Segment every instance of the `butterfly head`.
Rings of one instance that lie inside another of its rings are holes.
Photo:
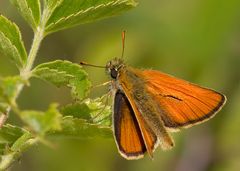
[[[111,60],[106,64],[106,71],[108,72],[112,79],[117,79],[118,75],[119,75],[119,71],[125,66],[124,63],[125,62],[121,59],[119,58],[115,58]]]

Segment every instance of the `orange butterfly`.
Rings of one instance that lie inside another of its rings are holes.
[[[112,92],[114,96],[113,115],[113,131],[117,146],[120,153],[125,159],[140,159],[146,151],[152,158],[154,151],[159,144],[162,149],[171,149],[174,145],[173,140],[169,134],[172,131],[177,131],[182,128],[187,128],[197,124],[199,124],[213,117],[221,108],[224,104],[226,100],[225,96],[213,90],[196,85],[155,70],[140,70],[126,65],[123,60],[119,58],[116,58],[107,63],[106,68],[112,79],[111,82]],[[123,33],[123,43],[124,41],[124,31]],[[90,64],[81,63],[88,66]],[[124,50],[124,42],[123,44],[123,52]]]

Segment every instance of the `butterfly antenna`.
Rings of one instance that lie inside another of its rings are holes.
[[[121,57],[123,60],[125,48],[125,37],[126,31],[122,31],[122,53]]]
[[[101,68],[106,68],[106,66],[102,66],[90,64],[82,61],[83,62],[78,63],[81,65],[94,67]]]

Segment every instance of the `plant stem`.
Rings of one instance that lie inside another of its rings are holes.
[[[11,109],[9,106],[4,114],[3,112],[0,117],[0,129],[6,121],[8,117],[9,111]]]
[[[31,76],[31,70],[33,66],[38,51],[40,47],[40,45],[44,37],[44,33],[45,25],[47,20],[48,14],[48,10],[44,10],[43,13],[41,22],[36,31],[34,34],[34,37],[30,51],[28,55],[27,62],[23,69],[20,71],[20,75],[23,79],[27,81]],[[9,106],[6,110],[6,112],[1,114],[0,119],[0,128],[3,126],[7,119],[10,111],[11,110],[11,106]],[[16,94],[14,98],[14,102],[16,100],[22,90],[24,86],[24,84],[22,83],[18,85]]]
[[[22,153],[24,151],[28,148],[32,146],[38,142],[38,138],[32,138],[27,141],[26,142],[21,148],[19,151],[14,151],[3,157],[2,156],[2,160],[0,164],[0,170],[6,170],[10,167],[13,162],[17,160]]]
[[[33,66],[33,64],[34,62],[38,51],[42,40],[44,38],[43,34],[44,32],[44,28],[38,27],[36,33],[35,31],[33,42],[28,56],[27,63],[24,69],[22,70],[21,75],[24,79],[28,80],[28,79],[30,76],[30,72]]]

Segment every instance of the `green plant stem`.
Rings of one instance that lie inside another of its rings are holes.
[[[29,139],[19,151],[10,153],[9,154],[2,157],[2,160],[0,164],[0,170],[5,170],[9,168],[13,162],[14,162],[19,159],[19,157],[23,152],[24,151],[38,142],[38,138],[31,138],[33,139]]]
[[[26,80],[28,80],[31,74],[30,73],[38,51],[42,40],[44,38],[43,34],[44,32],[44,28],[38,27],[34,35],[34,37],[31,49],[30,50],[27,61],[25,68],[21,71],[21,76]]]
[[[24,80],[28,81],[28,80],[31,76],[31,70],[32,68],[36,57],[42,41],[44,37],[44,34],[45,26],[47,19],[48,15],[48,11],[47,9],[43,11],[42,19],[39,27],[37,27],[36,31],[34,34],[34,38],[32,44],[27,60],[27,62],[24,68],[20,71],[20,75],[23,79]],[[1,114],[0,119],[0,128],[3,126],[7,119],[10,111],[11,111],[12,106],[9,106],[6,111],[6,112]],[[22,83],[18,85],[16,94],[14,98],[14,102],[17,99],[22,90],[24,86],[24,84]],[[16,107],[17,107],[17,105],[13,105]]]

